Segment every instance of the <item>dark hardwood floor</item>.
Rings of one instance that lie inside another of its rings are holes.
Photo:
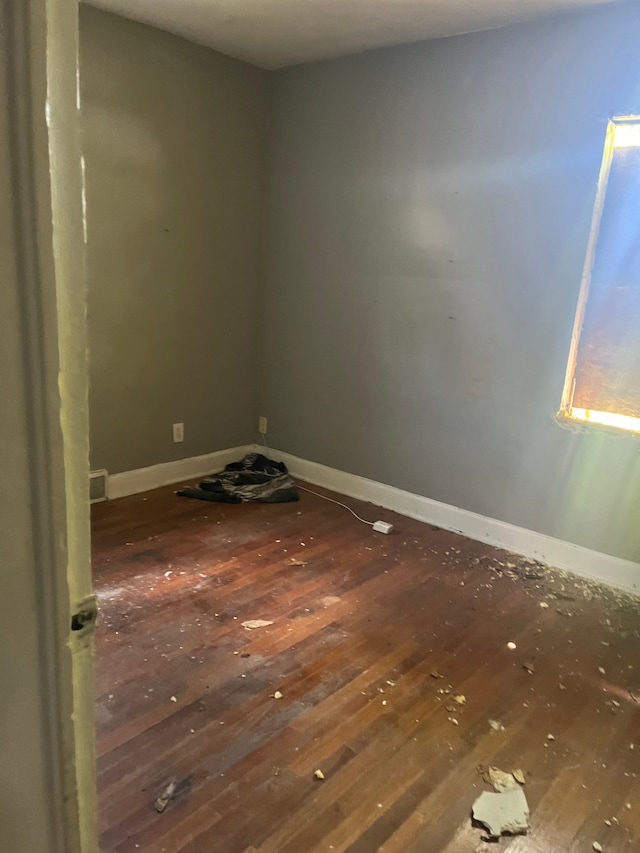
[[[392,535],[375,534],[342,509],[303,492],[299,504],[224,506],[175,497],[173,487],[92,506],[95,584],[101,608],[96,640],[98,790],[102,853],[137,851],[207,853],[346,851],[350,853],[491,853],[589,853],[597,841],[606,853],[640,851],[640,611],[637,603],[460,537],[351,500],[347,502],[373,520],[381,517],[397,525]],[[477,771],[480,764],[524,770],[532,823],[528,835],[488,843],[469,817],[473,802],[488,786]],[[152,805],[171,779],[176,779],[176,794],[161,814]],[[250,631],[241,622],[258,618],[273,622]]]

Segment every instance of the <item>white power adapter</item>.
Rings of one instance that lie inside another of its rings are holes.
[[[371,522],[366,519],[360,517],[352,508],[341,502],[299,484],[296,485],[300,489],[341,507],[345,509],[353,515],[358,521],[371,526],[373,530],[387,535],[393,531],[393,524],[379,520],[375,522]]]

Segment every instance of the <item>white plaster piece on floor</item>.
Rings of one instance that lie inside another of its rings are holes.
[[[473,818],[485,826],[492,837],[498,837],[504,834],[516,835],[526,833],[529,827],[529,809],[525,794],[521,788],[500,793],[483,792],[473,805]]]

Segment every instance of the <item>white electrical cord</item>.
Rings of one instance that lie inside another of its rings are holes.
[[[296,487],[300,489],[316,496],[324,500],[337,505],[351,513],[356,519],[362,523],[372,527],[375,531],[389,534],[393,529],[393,525],[389,523],[380,521],[372,522],[362,518],[350,507],[343,503],[306,487],[300,485],[296,483]],[[260,433],[265,450],[269,450],[266,440],[265,434]]]
[[[305,491],[337,505],[348,510],[354,517],[363,523],[368,525],[373,526],[374,522],[368,521],[362,518],[348,506],[342,503],[303,486],[296,484],[297,488]]]

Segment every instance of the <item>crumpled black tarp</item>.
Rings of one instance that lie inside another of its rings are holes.
[[[270,503],[297,501],[299,498],[297,489],[284,464],[271,460],[259,453],[250,453],[238,462],[229,463],[223,471],[209,476],[200,482],[197,486],[187,487],[178,491],[177,495],[216,502],[235,503],[252,501]]]

